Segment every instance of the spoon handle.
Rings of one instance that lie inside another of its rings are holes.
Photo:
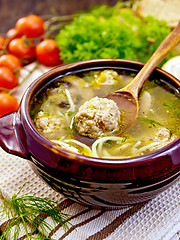
[[[143,84],[148,78],[151,74],[155,68],[174,48],[180,41],[180,21],[177,26],[174,29],[163,41],[156,50],[148,61],[131,82],[131,83],[122,89],[120,90],[123,91],[127,91],[132,93],[134,97],[136,99],[138,98],[138,94],[143,85]]]

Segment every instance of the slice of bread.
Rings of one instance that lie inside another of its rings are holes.
[[[139,16],[144,17],[148,15],[151,15],[160,20],[164,20],[168,22],[168,23],[171,27],[175,27],[178,23],[180,20],[180,0],[140,0],[138,4],[137,3],[137,7],[136,11]]]

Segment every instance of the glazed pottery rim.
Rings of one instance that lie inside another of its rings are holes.
[[[88,162],[88,164],[99,165],[103,164],[110,165],[125,165],[140,164],[150,162],[154,159],[156,162],[156,157],[163,155],[167,153],[177,147],[178,143],[180,144],[180,137],[171,143],[159,149],[148,154],[141,155],[136,157],[121,159],[98,158],[94,157],[87,156],[79,154],[69,151],[54,143],[43,136],[37,129],[34,125],[30,116],[29,109],[30,101],[33,95],[36,91],[38,86],[46,79],[54,74],[56,74],[65,70],[68,72],[75,67],[80,66],[85,67],[87,63],[91,64],[112,62],[131,64],[135,66],[139,65],[141,67],[145,64],[137,61],[121,59],[94,59],[90,60],[82,61],[65,65],[61,65],[51,69],[43,74],[41,76],[34,80],[26,90],[21,102],[21,111],[25,120],[28,124],[28,126],[31,130],[31,132],[36,140],[61,156],[67,159],[74,159],[75,161],[79,161]],[[171,79],[174,82],[178,84],[179,80],[167,72],[157,67],[155,70]]]

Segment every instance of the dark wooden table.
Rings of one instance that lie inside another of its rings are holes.
[[[26,15],[31,14],[47,15],[56,13],[57,14],[62,15],[66,15],[74,13],[75,11],[88,9],[91,5],[98,4],[98,5],[103,4],[115,5],[115,4],[119,0],[0,0],[0,32],[1,34],[6,33],[7,30],[13,27],[14,27],[16,20],[21,17]]]

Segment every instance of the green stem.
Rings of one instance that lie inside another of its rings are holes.
[[[45,33],[43,37],[45,39],[46,39],[51,36],[51,35],[54,31],[62,29],[67,23],[72,21],[74,18],[75,17],[79,16],[79,14],[75,14],[75,15],[56,16],[50,18],[49,20],[45,21]]]

